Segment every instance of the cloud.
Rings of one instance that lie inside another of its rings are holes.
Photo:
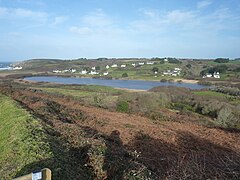
[[[68,18],[65,16],[58,16],[54,18],[54,22],[51,24],[55,25],[58,25],[64,23]]]
[[[188,11],[172,10],[174,11],[170,11],[162,18],[166,20],[166,22],[171,23],[169,24],[175,23],[179,24],[180,23],[184,23],[189,22],[193,20],[195,16],[193,12],[192,11]]]
[[[107,36],[111,37],[118,36],[124,31],[121,27],[120,29],[118,22],[113,20],[113,17],[111,17],[105,13],[102,9],[98,9],[94,11],[89,13],[88,13],[80,18],[80,22],[76,25],[71,26],[69,29],[70,32],[79,34],[80,35],[92,35],[100,37],[101,36],[105,37]]]
[[[18,8],[12,8],[0,7],[0,18],[5,19],[26,19],[38,21],[44,22],[47,21],[48,17],[48,14],[44,12],[34,11],[28,9]]]
[[[208,0],[202,0],[204,1],[199,1],[197,4],[197,8],[200,9],[205,8],[211,5],[212,3],[212,1]]]
[[[86,15],[82,17],[81,21],[87,26],[98,27],[104,27],[112,25],[113,22],[112,22],[111,18],[106,15],[103,11],[102,9],[97,9],[97,10]]]
[[[92,31],[90,28],[86,27],[79,27],[73,26],[69,28],[70,32],[79,34],[80,35],[89,35],[93,32]]]

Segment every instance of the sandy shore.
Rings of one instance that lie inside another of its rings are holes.
[[[184,83],[191,83],[195,84],[199,82],[198,80],[194,80],[182,79],[174,79],[174,82],[181,81]]]

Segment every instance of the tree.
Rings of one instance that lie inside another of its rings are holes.
[[[214,60],[214,62],[221,63],[228,63],[229,62],[229,58],[218,58]]]
[[[158,72],[160,70],[156,67],[153,67],[152,70],[154,72]]]
[[[98,66],[97,65],[96,70],[100,70],[100,66]]]
[[[187,64],[186,67],[190,69],[192,66],[191,64]]]
[[[176,64],[180,64],[183,63],[175,58],[168,58],[168,62],[171,63]]]
[[[123,77],[128,77],[128,74],[127,73],[123,73],[122,76]]]

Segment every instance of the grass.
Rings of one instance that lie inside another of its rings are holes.
[[[211,91],[194,91],[196,92],[192,92],[196,95],[207,97],[221,100],[222,101],[226,101],[234,105],[238,105],[240,103],[240,99],[239,97],[235,97],[230,95],[219,92]]]
[[[41,88],[41,90],[46,91],[52,93],[59,93],[61,94],[68,95],[76,97],[86,97],[91,96],[97,94],[94,92],[81,91],[77,90],[66,89],[58,88]]]
[[[65,86],[47,87],[37,87],[37,89],[42,89],[40,90],[46,91],[52,93],[58,93],[66,95],[68,95],[76,97],[92,97],[96,95],[104,94],[113,95],[118,95],[126,91],[118,89],[116,89],[112,87],[95,85],[85,85],[81,86]]]
[[[10,179],[14,177],[17,173],[19,171],[26,165],[49,157],[50,155],[48,144],[44,142],[44,138],[43,131],[41,124],[37,120],[30,116],[30,114],[18,106],[13,100],[6,96],[0,94],[0,156],[0,177],[4,179]]]
[[[217,97],[225,97],[226,95],[222,93],[213,91],[197,91],[192,93],[194,93],[194,94],[202,96],[206,96]]]

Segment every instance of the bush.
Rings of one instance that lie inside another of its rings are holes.
[[[229,61],[229,59],[227,58],[218,58],[214,60],[214,62],[221,63],[228,63]]]
[[[190,69],[192,66],[191,64],[187,64],[186,67]]]
[[[198,84],[201,85],[208,86],[212,86],[212,83],[208,81],[199,81]]]
[[[161,79],[160,82],[167,82],[167,79]]]
[[[158,72],[160,70],[156,67],[153,67],[152,70],[154,72]]]
[[[129,112],[129,106],[128,102],[124,101],[119,101],[117,104],[117,109],[115,109],[119,112],[125,112],[125,113]]]
[[[123,73],[122,76],[123,77],[128,77],[128,74],[127,73]]]

